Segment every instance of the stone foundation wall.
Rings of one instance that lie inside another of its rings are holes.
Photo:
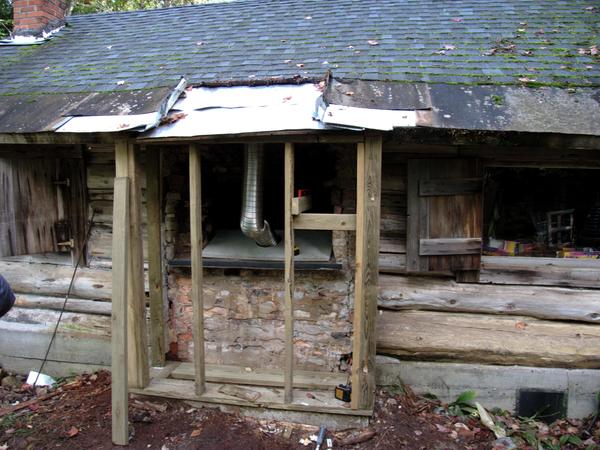
[[[205,270],[204,286],[206,361],[210,364],[226,364],[273,368],[282,366],[284,345],[283,288],[283,275],[281,271],[259,271],[243,270],[233,275],[217,269]],[[297,272],[294,305],[295,328],[294,337],[295,362],[300,368],[336,371],[341,355],[351,352],[353,281],[345,272]],[[193,356],[191,289],[190,269],[175,269],[169,273],[169,297],[172,301],[169,320],[171,352],[183,360],[190,360]]]
[[[282,367],[284,354],[283,270],[264,271],[227,269],[204,269],[205,340],[207,363],[276,368]],[[296,271],[294,305],[295,330],[294,335],[295,364],[299,368],[328,371],[337,371],[341,356],[352,351],[352,318],[354,298],[354,269],[353,265],[355,232],[334,231],[332,235],[333,254],[344,269],[333,271]],[[193,353],[191,291],[190,269],[186,268],[171,268],[168,275],[169,321],[168,326],[171,355],[182,360],[191,360]],[[178,193],[188,191],[183,182],[187,177],[178,177],[178,167],[186,167],[173,158],[167,169],[170,191],[166,195],[165,227],[166,231],[165,247],[167,259],[180,252],[185,251],[189,238],[183,218],[188,214],[185,196]],[[355,152],[346,148],[331,149],[336,160],[331,202],[336,213],[355,212],[347,206],[355,204]],[[225,177],[233,162],[221,164],[220,159],[232,158],[231,154],[221,152],[208,155],[205,167],[219,168],[219,177]],[[205,201],[210,204],[210,193],[205,192]],[[178,209],[183,209],[184,213],[177,217]],[[203,211],[210,216],[210,206]],[[210,228],[210,217],[205,225]]]

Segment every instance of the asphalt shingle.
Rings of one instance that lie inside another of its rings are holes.
[[[0,46],[0,95],[60,92],[89,92],[175,85],[182,75],[192,84],[246,83],[272,79],[320,78],[330,68],[336,77],[409,82],[484,84],[522,84],[525,78],[529,85],[600,86],[600,58],[593,54],[599,45],[600,10],[589,1],[573,0],[428,0],[327,0],[242,0],[233,2],[164,9],[70,17],[68,26],[49,42],[31,47]]]

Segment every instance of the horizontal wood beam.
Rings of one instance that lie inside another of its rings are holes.
[[[137,143],[154,144],[177,143],[216,143],[220,144],[229,143],[249,143],[253,142],[268,143],[320,143],[335,144],[345,143],[354,144],[358,142],[362,142],[364,138],[362,133],[335,134],[319,133],[313,133],[309,131],[301,131],[297,133],[283,132],[275,132],[244,134],[236,134],[216,136],[207,136],[160,138],[138,138]]]
[[[294,229],[317,230],[356,230],[356,214],[304,214],[300,214],[294,217]]]
[[[479,254],[481,251],[482,242],[481,238],[439,238],[435,239],[420,239],[419,250],[419,256],[454,255]]]
[[[312,196],[305,196],[301,197],[294,197],[292,200],[291,210],[291,214],[295,216],[300,214],[308,210],[312,207]]]
[[[436,179],[420,180],[419,195],[422,196],[446,196],[464,194],[474,193],[482,191],[483,183],[481,178],[456,178],[452,179]]]
[[[385,309],[404,310],[421,310],[529,316],[541,319],[578,321],[600,324],[600,312],[599,291],[590,289],[574,289],[559,287],[548,287],[527,285],[519,286],[502,286],[487,284],[459,283],[447,278],[401,276],[384,274],[379,276],[379,291],[378,306]]]
[[[51,144],[55,145],[72,144],[82,144],[99,143],[110,144],[119,139],[123,139],[124,134],[116,133],[70,133],[40,132],[42,133],[10,134],[0,133],[0,144]]]
[[[428,360],[550,367],[583,368],[600,368],[600,355],[597,350],[600,345],[600,328],[595,324],[567,323],[560,321],[541,320],[517,315],[472,314],[424,311],[381,311],[377,316],[377,352],[381,354],[396,355],[406,359]]]

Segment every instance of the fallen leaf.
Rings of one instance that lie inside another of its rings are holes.
[[[517,321],[515,324],[515,328],[520,330],[524,330],[527,326],[527,323],[526,323],[522,321]]]
[[[200,436],[202,434],[202,430],[200,429],[194,429],[190,435],[190,437],[194,438]]]
[[[68,431],[67,433],[68,437],[72,438],[72,437],[76,436],[79,432],[79,429],[74,426],[72,426]]]
[[[352,91],[348,91],[344,93],[346,94],[344,95],[353,96],[354,94],[354,92]]]
[[[378,44],[380,43],[376,40],[368,40],[367,43],[372,46],[380,45]]]
[[[448,433],[450,430],[444,426],[439,424],[435,424],[435,426],[439,432],[446,433]]]

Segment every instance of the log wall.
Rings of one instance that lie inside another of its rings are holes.
[[[511,266],[509,259],[488,257],[483,259],[480,283],[467,284],[440,277],[410,277],[405,275],[406,233],[406,157],[386,152],[383,163],[380,262],[383,273],[379,278],[378,352],[406,359],[549,367],[600,368],[597,352],[600,342],[600,278],[589,262],[574,262],[576,267],[562,268],[560,260],[545,261],[521,259],[522,267]],[[95,147],[85,153],[90,208],[97,212],[88,249],[91,264],[78,272],[63,324],[48,367],[56,373],[108,366],[111,275],[112,178],[114,171],[114,155],[111,147]],[[281,309],[282,281],[280,272],[271,272],[206,270],[207,361],[217,363],[274,366],[279,365],[283,325]],[[48,341],[56,314],[60,310],[72,271],[71,262],[47,256],[21,256],[0,262],[0,270],[17,292],[17,305],[0,323],[0,364],[25,371],[35,368]],[[346,269],[336,274],[305,273],[299,276],[295,312],[297,324],[296,357],[308,367],[336,370],[337,357],[351,348],[351,307],[352,277]],[[185,359],[192,353],[188,269],[176,269],[169,272],[169,341],[172,354]],[[165,254],[172,257],[185,236],[177,233],[176,211],[185,202],[175,188],[165,193]],[[337,182],[341,187],[334,202],[342,212],[353,213],[355,197],[353,162],[340,155]],[[334,254],[348,269],[353,263],[353,232],[337,231],[333,234]],[[174,186],[184,175],[168,172],[169,183]]]

